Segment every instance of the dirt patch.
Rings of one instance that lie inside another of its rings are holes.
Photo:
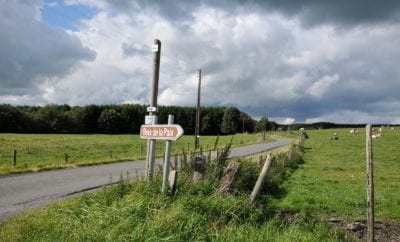
[[[377,241],[400,242],[400,223],[393,221],[387,221],[381,222],[377,221],[379,222],[375,222],[375,240]],[[361,241],[367,241],[367,226],[365,221],[360,221],[350,222],[332,218],[327,221],[332,225],[345,229],[349,239],[352,237]]]

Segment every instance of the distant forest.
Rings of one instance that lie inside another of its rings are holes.
[[[145,115],[148,114],[146,105],[133,104],[113,105],[95,105],[81,106],[57,105],[35,106],[14,106],[6,104],[0,104],[0,133],[111,133],[130,133],[139,134],[140,126],[144,123]],[[232,134],[246,132],[251,133],[264,131],[287,130],[298,130],[299,128],[314,129],[361,127],[366,126],[363,124],[338,124],[323,122],[308,124],[302,124],[280,125],[263,117],[258,121],[253,119],[247,114],[234,107],[201,107],[200,135]],[[166,124],[168,119],[168,114],[174,115],[175,123],[182,126],[186,134],[194,134],[195,126],[195,119],[196,107],[163,106],[158,106],[158,123],[162,124]]]
[[[4,104],[0,106],[0,132],[35,133],[139,133],[140,127],[144,123],[145,115],[147,115],[147,106],[135,104],[113,105],[90,105],[81,107],[79,106],[59,105],[35,106],[15,106]],[[259,121],[253,120],[250,116],[234,107],[202,107],[201,111],[200,134],[205,135],[230,134],[245,132],[260,132],[265,126],[267,130],[274,130],[278,127],[276,123],[270,122],[265,118]],[[195,119],[196,107],[159,106],[158,111],[158,123],[162,124],[167,124],[168,114],[175,115],[175,123],[181,125],[185,131],[185,134],[193,134],[195,127]]]

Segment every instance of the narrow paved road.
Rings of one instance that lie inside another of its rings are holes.
[[[84,167],[27,174],[6,176],[0,177],[0,224],[12,216],[22,212],[26,210],[38,208],[60,199],[79,193],[115,183],[119,181],[122,174],[125,180],[129,174],[130,179],[143,175],[145,170],[145,161],[141,160],[137,161],[133,161],[102,165]],[[292,139],[280,139],[271,143],[265,143],[233,148],[230,153],[230,158],[248,156],[277,148],[291,143]],[[160,159],[156,161],[160,164]]]

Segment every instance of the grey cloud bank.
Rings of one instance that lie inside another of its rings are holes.
[[[88,4],[99,10],[91,19],[77,20],[79,31],[68,31],[53,27],[39,19],[41,1],[34,6],[15,1],[5,3],[0,6],[0,50],[5,58],[0,60],[0,103],[27,104],[65,103],[75,105],[115,103],[147,103],[151,77],[151,44],[156,37],[162,41],[162,49],[159,100],[160,105],[186,105],[195,106],[197,89],[197,69],[203,69],[203,86],[202,99],[204,105],[229,105],[236,106],[257,118],[267,109],[268,117],[284,123],[323,121],[353,123],[371,122],[388,123],[400,123],[400,97],[397,93],[400,88],[400,71],[396,64],[400,57],[400,29],[399,12],[400,2],[396,1],[244,1],[150,1],[118,1],[70,0],[68,4]],[[22,9],[26,14],[12,14],[13,9]]]

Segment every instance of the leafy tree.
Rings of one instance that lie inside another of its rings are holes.
[[[28,120],[27,116],[22,112],[16,108],[10,105],[0,105],[0,132],[16,132],[22,130],[25,125],[27,124]]]
[[[71,107],[68,105],[48,105],[43,107],[37,106],[14,106],[4,104],[0,106],[0,132],[62,132],[85,133],[108,132],[108,133],[121,132],[138,133],[141,125],[144,123],[144,118],[147,113],[145,105],[132,104],[118,105],[90,105],[81,107],[77,106]],[[243,123],[246,131],[251,132],[254,130],[254,121],[251,117],[235,108],[217,107],[203,107],[201,112],[200,135],[230,134],[243,131]],[[159,123],[167,123],[168,114],[173,114],[175,117],[175,123],[180,124],[185,131],[185,134],[194,134],[196,107],[190,107],[166,106],[160,106],[158,111]]]
[[[105,109],[101,114],[98,120],[98,122],[99,128],[105,132],[110,133],[120,132],[120,128],[122,123],[122,118],[120,113],[119,113],[114,109]]]
[[[68,111],[64,112],[64,117],[66,117],[69,121],[68,127],[66,127],[64,128],[70,132],[78,133],[85,132],[84,125],[82,120],[83,114],[85,110],[83,107],[73,107]]]
[[[70,111],[70,106],[66,105],[59,106],[51,104],[52,105],[47,105],[44,107],[38,110],[38,112],[37,121],[39,125],[39,131],[56,132],[66,131],[70,125],[71,121],[68,117],[64,115],[64,110]]]
[[[146,106],[142,105],[124,104],[126,105],[122,105],[121,115],[123,126],[121,131],[126,132],[134,133],[138,133],[140,129],[140,127],[144,122],[144,118],[146,114]]]
[[[268,125],[269,123],[268,118],[264,117],[263,117],[256,123],[255,130],[257,132],[261,132],[265,129],[266,130],[268,130]]]
[[[85,106],[82,115],[81,120],[83,124],[84,127],[83,127],[86,132],[94,132],[98,131],[98,121],[102,110],[99,106],[95,105],[88,105],[90,106]]]
[[[207,115],[203,117],[200,122],[200,133],[203,134],[209,134],[209,130],[211,126],[211,119],[209,115]]]
[[[243,132],[253,132],[254,130],[255,122],[250,116],[245,113],[241,112],[240,115],[241,128],[240,131]]]
[[[271,131],[277,130],[279,125],[275,122],[272,122],[267,119],[269,118],[263,117],[257,122],[256,121],[255,127],[255,131],[258,132],[262,132],[265,126],[265,130],[267,131]]]
[[[232,108],[227,108],[224,110],[224,114],[222,120],[221,129],[221,133],[226,134],[234,134],[239,131],[238,130],[240,117],[240,111],[236,108],[230,107]]]

